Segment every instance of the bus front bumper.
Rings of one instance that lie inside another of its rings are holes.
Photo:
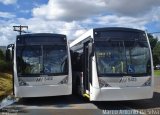
[[[70,95],[72,92],[72,87],[71,85],[67,85],[63,84],[65,85],[50,85],[34,86],[21,86],[15,87],[15,92],[14,92],[16,97],[40,97],[53,96],[66,95]]]
[[[134,87],[118,88],[93,88],[92,86],[92,91],[90,95],[90,100],[93,101],[116,101],[131,100],[147,99],[154,97],[153,96],[153,88],[148,86],[149,87]]]

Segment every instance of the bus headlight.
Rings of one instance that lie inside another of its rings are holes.
[[[142,85],[143,86],[151,86],[151,77]]]
[[[100,88],[105,87],[112,87],[110,85],[103,80],[101,79],[99,79],[99,84]]]
[[[59,84],[67,84],[68,82],[68,77],[65,77],[63,80],[58,83]]]
[[[22,86],[28,86],[30,85],[21,79],[19,79],[19,85]]]

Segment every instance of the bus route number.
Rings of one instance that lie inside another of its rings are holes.
[[[125,78],[121,78],[119,82],[120,83],[132,82],[136,82],[137,80],[137,78],[129,77],[123,77]]]
[[[52,77],[39,77],[41,78],[37,78],[36,81],[37,82],[50,81],[54,80],[53,79]]]

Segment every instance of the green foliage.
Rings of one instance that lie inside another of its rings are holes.
[[[0,48],[0,60],[4,60],[5,58],[5,57],[2,50]]]
[[[0,50],[0,72],[11,72],[12,70],[12,62],[8,61],[5,61],[5,57],[4,53]],[[9,54],[8,53],[8,55],[9,55]]]
[[[7,62],[3,60],[0,60],[0,72],[11,72],[12,70],[12,63],[11,62]]]
[[[159,40],[153,50],[154,63],[157,65],[158,64],[160,64],[160,42]]]
[[[6,60],[7,62],[11,62],[12,58],[11,60],[11,54],[10,50],[6,50]]]
[[[152,34],[148,34],[149,41],[151,46],[152,51],[156,45],[158,41],[158,40],[157,36],[156,39]]]
[[[154,70],[154,76],[160,77],[160,70]]]
[[[153,56],[153,61],[154,65],[156,65],[160,63],[160,41],[159,43],[158,38],[153,36],[154,35],[148,34],[149,41],[150,43]]]

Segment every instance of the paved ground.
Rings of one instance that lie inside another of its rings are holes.
[[[24,115],[44,114],[52,114],[56,115],[60,114],[67,115],[86,115],[84,114],[91,115],[99,115],[103,114],[110,115],[116,114],[117,110],[119,110],[120,114],[122,115],[126,114],[127,115],[131,112],[135,112],[136,115],[140,114],[144,114],[153,115],[151,114],[159,115],[160,113],[160,77],[155,77],[155,92],[153,98],[154,99],[145,100],[129,101],[109,102],[93,102],[95,103],[90,102],[86,99],[74,96],[64,96],[54,97],[36,98],[20,99],[18,102],[3,109],[3,110],[0,114],[5,115],[6,115],[7,112],[5,111],[9,111],[10,114],[17,115],[17,114],[20,115],[26,114]]]

